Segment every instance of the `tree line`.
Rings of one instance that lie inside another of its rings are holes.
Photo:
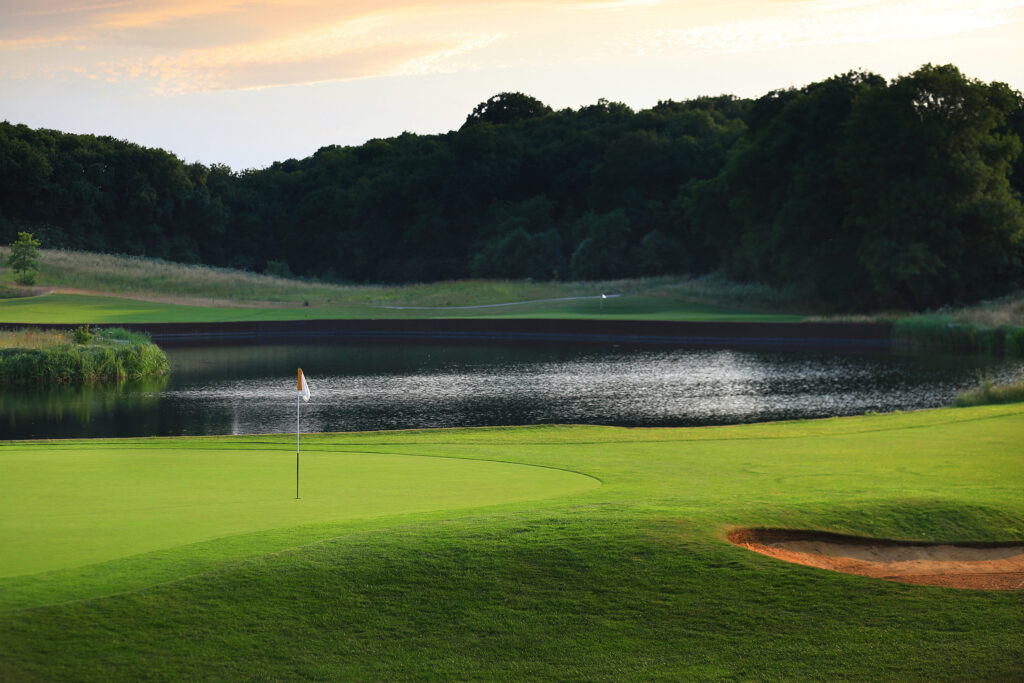
[[[0,123],[0,241],[9,242],[20,232],[32,232],[45,246],[133,254],[346,282],[405,282],[465,278],[593,279],[724,270],[732,277],[797,287],[832,309],[853,310],[888,306],[918,308],[975,300],[1024,285],[1024,159],[1024,98],[1006,85],[969,79],[953,66],[928,66],[890,81],[869,72],[850,72],[799,88],[774,91],[756,99],[717,96],[659,103],[641,112],[608,100],[559,112],[522,93],[501,93],[475,107],[459,130],[437,135],[404,134],[355,146],[325,146],[309,157],[236,172],[223,165],[187,164],[168,152],[114,139]]]

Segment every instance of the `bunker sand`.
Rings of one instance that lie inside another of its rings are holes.
[[[1024,590],[1024,543],[1002,544],[941,544],[905,543],[881,539],[861,538],[814,532],[773,529],[740,529],[730,533],[727,538],[733,543],[759,553],[792,563],[897,582],[958,588],[994,590]]]

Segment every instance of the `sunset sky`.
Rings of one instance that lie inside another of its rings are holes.
[[[235,169],[264,166],[275,160],[306,156],[327,144],[354,144],[407,131],[437,134],[458,127],[475,104],[501,91],[523,91],[556,108],[582,106],[603,97],[643,109],[660,100],[728,93],[750,97],[861,67],[891,78],[927,63],[956,63],[968,76],[1024,87],[1024,0],[640,0],[228,0],[0,0],[0,120],[74,132],[103,134],[168,149],[188,161],[227,163]]]

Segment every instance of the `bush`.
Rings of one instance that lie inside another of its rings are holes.
[[[92,343],[94,337],[90,330],[88,325],[84,326],[81,326],[75,329],[72,336],[74,343],[81,345]]]
[[[151,337],[148,332],[140,331],[131,331],[121,327],[113,327],[96,330],[96,334],[103,340],[108,341],[127,342],[144,344],[151,342]]]
[[[293,278],[294,276],[287,262],[283,260],[268,260],[263,274],[284,278]]]

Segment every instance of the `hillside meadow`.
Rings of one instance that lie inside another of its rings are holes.
[[[21,291],[22,296],[0,297],[0,323],[73,323],[218,322],[251,320],[356,319],[464,317],[543,318],[584,318],[682,320],[794,321],[805,317],[796,306],[796,294],[754,284],[735,283],[718,276],[700,278],[672,277],[583,282],[535,282],[528,280],[469,280],[399,285],[345,285],[278,277],[231,269],[173,263],[155,259],[42,249],[38,287]],[[12,278],[9,268],[0,267],[0,281]],[[0,249],[0,263],[4,262],[5,249]]]
[[[5,541],[0,552],[0,678],[11,680],[245,679],[486,680],[839,679],[1006,679],[1018,676],[1024,660],[1024,592],[961,590],[892,583],[788,564],[730,545],[724,535],[738,527],[799,528],[881,538],[933,541],[1021,541],[1024,537],[1024,404],[683,430],[550,426],[304,435],[301,499],[295,500],[295,437],[286,435],[1,443],[0,520]]]

